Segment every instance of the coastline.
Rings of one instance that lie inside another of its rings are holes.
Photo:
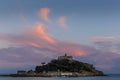
[[[74,73],[67,75],[62,75],[65,73],[58,73],[60,74],[55,73],[57,74],[51,73],[43,73],[39,74],[10,74],[4,75],[0,75],[0,77],[88,77],[101,76],[108,76],[106,75],[100,74],[102,75],[98,74],[86,74]]]

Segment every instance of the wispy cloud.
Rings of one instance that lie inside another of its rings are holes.
[[[120,38],[119,37],[111,36],[101,36],[103,37],[99,36],[101,37],[97,36],[99,37],[94,37],[90,38],[90,41],[95,44],[96,48],[97,48],[103,51],[107,51],[112,52],[119,53],[120,49],[119,51],[120,47],[119,44],[120,46],[120,40],[119,42]]]
[[[66,20],[68,19],[64,16],[62,16],[58,18],[58,23],[61,27],[66,28],[68,27],[67,24]]]
[[[49,13],[52,11],[48,8],[46,6],[45,8],[41,8],[39,12],[39,16],[45,21],[51,23],[51,20],[49,18]]]
[[[94,37],[90,38],[90,41],[94,42],[98,42],[107,41],[111,41],[116,40],[116,37],[112,36],[96,36],[98,37]]]

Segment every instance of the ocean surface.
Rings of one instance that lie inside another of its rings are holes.
[[[109,76],[105,76],[91,77],[0,77],[0,80],[120,80],[120,75],[107,75]]]

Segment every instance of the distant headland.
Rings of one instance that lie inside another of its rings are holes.
[[[36,66],[35,69],[35,71],[31,70],[27,71],[21,70],[17,71],[17,73],[16,74],[4,75],[3,76],[19,77],[47,77],[62,76],[74,77],[89,76],[105,76],[103,72],[101,71],[96,70],[94,66],[91,64],[85,63],[75,60],[74,60],[72,56],[69,56],[66,54],[62,56],[58,56],[58,58],[53,60],[52,60],[46,64],[45,62],[42,62],[40,66]]]

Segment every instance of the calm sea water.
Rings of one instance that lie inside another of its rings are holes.
[[[46,77],[48,78],[42,77],[0,77],[0,80],[120,80],[120,75],[108,75],[110,76],[96,77],[69,77],[71,78],[67,77]]]

